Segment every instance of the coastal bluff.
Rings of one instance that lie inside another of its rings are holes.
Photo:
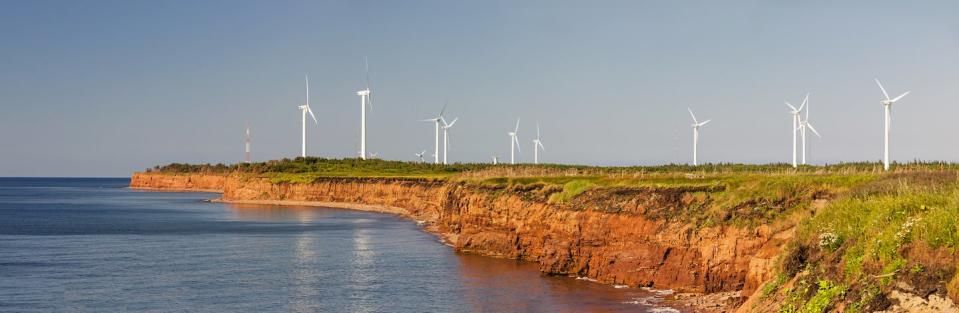
[[[398,214],[422,223],[425,229],[442,237],[458,251],[538,263],[543,273],[591,278],[603,283],[701,293],[736,291],[747,297],[774,274],[774,261],[793,233],[793,228],[764,225],[749,227],[695,225],[669,212],[681,212],[705,205],[716,188],[664,187],[624,188],[605,188],[590,190],[562,203],[549,202],[549,195],[556,192],[547,186],[524,186],[520,188],[474,185],[455,181],[413,178],[318,178],[309,183],[274,182],[267,178],[241,174],[198,174],[134,173],[129,187],[137,189],[216,192],[222,193],[222,202],[330,206]]]

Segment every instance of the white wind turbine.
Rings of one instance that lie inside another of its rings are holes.
[[[499,164],[498,163],[498,156],[496,156],[495,154],[491,156],[492,160],[492,164],[495,165]]]
[[[434,155],[433,153],[434,160],[434,164],[439,164],[439,135],[441,126],[440,124],[443,119],[443,114],[448,104],[448,101],[443,107],[440,112],[437,116],[433,118],[420,120],[424,122],[433,122],[435,125],[435,136]]]
[[[809,121],[809,113],[811,105],[807,103],[805,110],[806,115],[805,120],[801,120],[799,124],[799,128],[802,145],[802,158],[801,162],[803,165],[807,165],[806,158],[806,133],[807,129],[813,132],[816,136],[821,138],[821,135],[817,132]]]
[[[911,92],[912,91],[908,91],[895,98],[890,99],[889,95],[878,79],[874,79],[880,88],[885,98],[880,102],[884,107],[884,154],[883,158],[884,164],[884,170],[888,171],[890,166],[889,153],[889,138],[891,123],[891,108],[893,104]]]
[[[371,99],[372,91],[369,76],[369,72],[368,59],[365,59],[366,79],[366,88],[355,93],[361,98],[361,114],[360,149],[359,154],[362,159],[366,159],[366,110],[367,104],[372,111],[372,97]]]
[[[308,76],[306,76],[306,104],[298,106],[302,113],[302,137],[301,156],[306,158],[306,117],[307,113],[311,116],[315,123],[318,124],[318,122],[309,105],[309,87]]]
[[[424,163],[425,162],[424,155],[426,154],[426,150],[423,150],[422,152],[414,154],[419,160],[420,163]]]
[[[699,133],[699,127],[704,126],[712,120],[707,120],[703,122],[698,122],[695,116],[689,107],[688,110],[694,122],[691,126],[693,130],[693,166],[698,165],[697,158],[697,149]]]
[[[456,122],[459,118],[455,118],[448,125],[445,120],[441,118],[444,125],[442,128],[443,130],[444,139],[443,160],[443,164],[448,164],[448,157],[449,137],[449,130]]]
[[[792,156],[792,165],[794,168],[798,166],[797,163],[797,133],[799,125],[801,120],[800,115],[808,100],[809,94],[807,93],[801,105],[798,109],[792,105],[787,101],[785,103],[791,110],[789,111],[792,116],[792,145],[793,149]]]
[[[507,133],[510,137],[511,145],[510,163],[515,165],[515,154],[514,150],[522,151],[519,146],[518,133],[518,128],[520,120],[518,117],[514,131]]]
[[[542,144],[540,138],[540,128],[538,122],[537,124],[537,135],[535,139],[533,139],[534,164],[538,164],[538,150],[541,149],[545,151],[545,148]]]

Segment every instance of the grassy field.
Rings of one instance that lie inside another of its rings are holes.
[[[562,205],[590,190],[626,188],[705,188],[703,192],[692,192],[695,197],[708,198],[708,205],[671,213],[675,218],[704,227],[725,225],[751,227],[761,224],[785,224],[796,227],[796,235],[779,262],[781,273],[760,292],[779,305],[782,312],[820,312],[839,305],[852,312],[872,310],[895,283],[905,281],[935,290],[946,289],[953,299],[959,299],[959,278],[956,274],[957,250],[959,243],[959,163],[921,163],[895,164],[891,172],[883,172],[880,163],[851,163],[793,168],[786,164],[749,165],[727,164],[608,167],[565,165],[510,165],[468,164],[440,165],[379,160],[298,158],[260,163],[231,165],[196,165],[174,164],[149,170],[164,173],[243,173],[270,178],[274,182],[306,183],[322,177],[396,177],[438,179],[512,190],[549,190],[548,202]]]

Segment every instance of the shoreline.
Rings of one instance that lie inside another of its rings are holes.
[[[221,198],[207,199],[207,202],[229,204],[256,205],[262,205],[288,207],[308,207],[337,209],[396,215],[414,222],[425,232],[434,235],[439,238],[441,243],[452,248],[454,253],[464,253],[484,257],[525,262],[527,261],[473,253],[456,250],[454,243],[457,238],[456,234],[443,233],[430,228],[430,222],[413,219],[408,210],[403,208],[384,205],[372,205],[359,203],[341,202],[308,201],[290,200],[225,200]],[[709,294],[701,293],[676,293],[672,290],[663,290],[644,288],[631,288],[649,293],[651,297],[658,297],[663,305],[656,305],[652,302],[648,303],[649,308],[667,308],[684,312],[680,310],[692,308],[696,312],[707,312],[713,306],[705,305],[702,300],[709,299]],[[596,280],[587,278],[586,280],[592,283],[603,285],[618,289],[620,285],[603,283]],[[570,279],[583,280],[578,276],[550,275]],[[685,297],[676,298],[680,294]],[[720,308],[723,306],[714,306]]]
[[[130,187],[129,185],[126,189],[138,191],[144,191],[167,192],[181,192],[204,193],[214,193],[223,194],[223,191],[218,189],[209,189],[187,188],[166,188],[144,187]]]
[[[470,233],[464,238],[461,234],[448,232],[430,212],[416,210],[417,200],[425,200],[414,198],[414,202],[406,201],[392,202],[392,204],[413,205],[413,209],[390,205],[389,200],[384,204],[367,204],[354,202],[358,200],[373,200],[390,199],[389,190],[385,196],[382,189],[374,189],[381,186],[358,186],[343,184],[349,190],[335,190],[339,192],[363,193],[369,191],[377,196],[371,199],[364,197],[322,197],[334,201],[298,200],[278,200],[256,199],[274,185],[265,183],[261,186],[245,181],[240,189],[233,180],[224,182],[223,189],[210,189],[196,188],[191,186],[213,187],[203,181],[203,177],[187,177],[185,182],[162,182],[166,187],[129,187],[134,190],[174,192],[205,192],[219,194],[219,197],[205,199],[204,201],[225,204],[300,207],[318,207],[351,210],[366,212],[393,214],[417,223],[420,229],[437,237],[439,242],[453,248],[454,252],[502,259],[521,260],[496,250],[486,251],[481,248],[483,244],[495,243],[497,233],[491,231],[493,238],[487,233],[478,236],[474,233]],[[659,300],[660,307],[686,312],[731,312],[737,309],[735,302],[710,296],[714,294],[672,288],[656,289],[669,292],[667,295],[652,291]],[[560,275],[550,274],[550,269],[542,270],[543,262],[528,260],[529,262],[540,263],[540,271],[546,275],[566,278],[579,279],[587,278],[591,281],[614,288],[622,288],[623,283],[615,281],[603,281],[599,278],[588,275],[567,273]],[[284,189],[279,192],[269,189],[270,196],[282,199],[293,196],[302,198],[302,194],[308,194],[309,190]],[[526,202],[508,202],[516,199],[505,198],[506,203],[499,203],[508,213],[510,205],[524,205]],[[433,194],[434,190],[400,190],[400,192],[423,192]],[[225,199],[227,195],[246,199]],[[399,188],[416,188],[403,185]],[[630,287],[639,290],[644,290],[639,287]],[[284,184],[285,188],[294,188]],[[480,244],[479,250],[475,242]],[[337,188],[327,186],[323,188]],[[460,244],[464,248],[457,248]],[[424,198],[429,201],[434,199]],[[461,243],[465,239],[467,243]]]
[[[359,211],[383,213],[387,213],[399,215],[405,217],[409,216],[408,211],[403,208],[381,205],[370,205],[357,203],[337,202],[306,201],[292,200],[226,200],[222,198],[217,198],[209,199],[210,202],[218,203],[237,204],[267,205],[282,206],[295,206],[318,207],[355,210]]]

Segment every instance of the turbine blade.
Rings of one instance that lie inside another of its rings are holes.
[[[438,117],[442,117],[445,112],[446,107],[447,108],[449,101],[448,99],[447,99],[442,108],[439,114],[438,113]]]
[[[810,130],[816,135],[821,138],[822,137],[815,129],[811,124],[807,123],[806,124],[806,125],[809,129]]]
[[[364,57],[365,69],[365,74],[366,88],[368,89],[370,88],[369,69],[368,60],[368,56],[366,56]]]
[[[367,96],[367,103],[371,111],[373,110],[373,106],[372,91],[371,89],[370,92]]]
[[[689,112],[691,116],[694,121],[694,123],[697,123],[698,125],[698,122],[695,116],[690,108],[687,108],[687,109]]]
[[[418,121],[425,122],[433,122],[437,120],[435,118],[431,118],[429,119],[418,120]]]
[[[792,105],[787,101],[785,103],[792,111],[793,112],[797,112],[800,110],[798,109]]]
[[[368,61],[368,57],[364,57],[365,68],[366,84],[366,88],[368,92],[367,99],[367,103],[371,112],[373,109],[373,102],[372,95],[373,93],[370,81],[369,68]]]
[[[809,95],[809,93],[808,92],[805,96],[803,101],[798,111],[800,111],[805,107],[807,106]]]
[[[518,118],[516,124],[515,128],[514,129],[514,134],[518,134],[518,127],[520,122],[520,118]]]
[[[881,90],[886,99],[889,100],[890,98],[888,94],[884,88],[883,86],[878,79],[874,79]]]
[[[543,150],[545,151],[545,147],[543,145],[541,141],[537,141],[537,145]]]
[[[895,102],[907,95],[912,91],[908,91],[899,96],[891,100],[893,102]]]
[[[307,105],[306,107],[307,111],[310,115],[316,124],[318,125],[318,122],[314,114],[309,106]]]
[[[309,84],[308,75],[305,76],[306,86],[306,104],[309,105],[309,101],[310,97],[309,96]]]
[[[537,134],[537,140],[539,140],[540,136],[540,128],[538,123],[536,124]]]
[[[707,120],[703,122],[698,124],[699,126],[703,126],[710,122],[712,120]]]
[[[450,128],[451,127],[455,124],[458,119],[458,116],[457,118],[453,118],[455,119],[450,123],[447,126],[446,124],[446,128]]]

